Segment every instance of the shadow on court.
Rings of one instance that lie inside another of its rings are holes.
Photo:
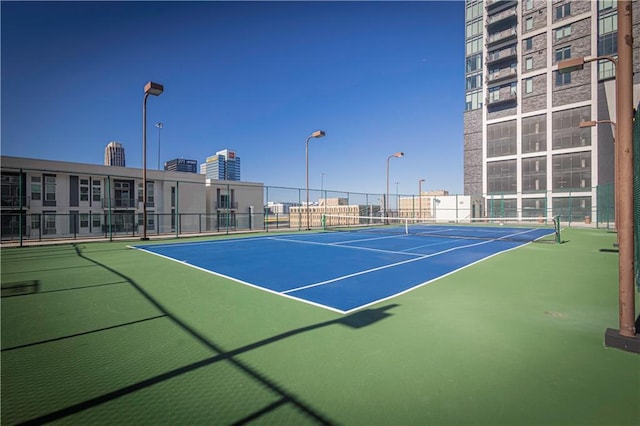
[[[358,329],[374,324],[392,315],[387,311],[399,305],[392,304],[375,309],[367,309],[331,320],[295,329],[231,350],[226,350],[216,343],[202,334],[173,314],[134,280],[118,271],[85,255],[79,246],[74,245],[76,255],[86,261],[114,274],[132,287],[160,312],[159,315],[117,325],[3,349],[2,352],[12,351],[17,349],[45,344],[89,334],[93,334],[116,328],[123,327],[136,323],[152,321],[162,318],[168,319],[190,337],[206,347],[213,354],[207,358],[172,369],[126,386],[28,420],[21,424],[42,424],[64,419],[67,417],[162,383],[220,362],[228,362],[238,371],[276,396],[275,400],[257,409],[248,409],[243,418],[238,418],[234,424],[243,424],[258,420],[284,406],[291,406],[309,422],[321,424],[332,424],[336,423],[263,373],[240,360],[238,356],[284,339],[314,330],[337,324]]]

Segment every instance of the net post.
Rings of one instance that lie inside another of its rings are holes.
[[[561,243],[560,226],[560,215],[558,215],[553,217],[554,224],[555,230],[555,235],[556,243],[559,244]]]
[[[326,222],[326,214],[323,213],[321,217],[322,230],[325,231],[327,231]]]
[[[408,226],[409,222],[409,219],[407,218],[405,218],[405,235],[408,235],[409,233],[409,228],[408,230],[409,224]]]

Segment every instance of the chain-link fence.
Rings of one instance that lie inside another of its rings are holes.
[[[123,171],[129,175],[101,175],[86,168],[80,171],[51,171],[39,169],[10,169],[2,167],[1,242],[32,240],[106,238],[153,236],[177,236],[248,231],[299,230],[321,227],[322,216],[328,214],[422,218],[436,222],[453,222],[479,218],[550,218],[560,215],[563,225],[584,224],[607,228],[615,228],[615,192],[612,184],[557,192],[451,195],[444,191],[424,192],[420,195],[392,193],[363,193],[329,189],[282,187],[243,182],[213,181],[206,183],[200,175],[152,173],[147,186],[148,199],[145,230],[142,197],[142,184],[134,169]],[[638,220],[638,210],[636,206],[636,224]]]

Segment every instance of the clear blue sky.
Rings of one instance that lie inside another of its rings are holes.
[[[150,97],[147,106],[148,132],[148,168],[157,168],[158,130],[153,123],[162,122],[161,162],[177,157],[202,161],[225,147],[236,151],[241,160],[242,180],[277,186],[305,187],[305,138],[316,129],[326,130],[327,137],[309,142],[310,187],[319,189],[323,172],[325,189],[379,193],[385,192],[387,156],[402,150],[406,157],[390,160],[390,186],[403,194],[417,194],[419,179],[424,178],[423,190],[440,189],[463,193],[464,29],[464,1],[362,2],[1,2],[1,91],[2,110],[1,149],[3,155],[102,164],[106,144],[115,140],[125,145],[127,167],[142,167],[142,112],[143,86],[149,80],[164,84],[165,92],[159,97]]]

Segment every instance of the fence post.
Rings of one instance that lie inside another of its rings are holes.
[[[23,234],[22,229],[23,229],[22,225],[23,219],[22,221],[23,207],[23,200],[22,196],[23,190],[22,180],[23,176],[23,171],[24,170],[20,169],[19,174],[19,195],[18,193],[19,199],[19,219],[18,223],[19,227],[19,235],[20,247],[24,246],[23,245]]]
[[[112,218],[111,213],[112,215],[111,206],[111,180],[110,176],[107,176],[107,198],[108,208],[107,217],[108,221],[107,226],[107,230],[109,235],[109,239],[110,243],[113,239],[112,230]]]
[[[176,213],[175,224],[176,238],[179,238],[180,232],[180,225],[179,204],[179,183],[180,182],[176,181],[176,198],[175,215]]]

